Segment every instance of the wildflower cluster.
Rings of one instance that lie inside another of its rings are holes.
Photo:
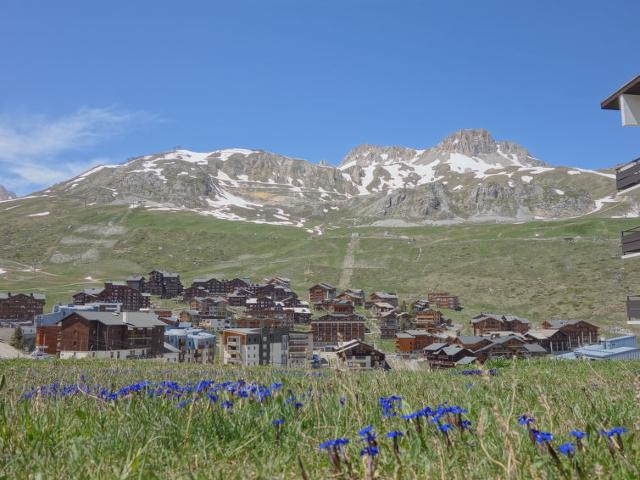
[[[533,428],[532,425],[535,421],[533,417],[523,414],[518,419],[519,424],[526,427],[532,443],[547,451],[558,464],[560,461],[553,444],[554,436],[551,432],[546,432]],[[563,455],[573,460],[577,450],[585,450],[587,445],[585,443],[589,436],[588,432],[576,429],[573,429],[569,435],[574,438],[575,442],[569,441],[557,445],[557,450]],[[622,439],[622,434],[627,432],[627,429],[623,427],[615,427],[608,430],[600,430],[599,435],[606,439],[608,449],[613,456],[617,450],[624,451],[624,445]]]

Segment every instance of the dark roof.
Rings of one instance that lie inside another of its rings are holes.
[[[57,322],[58,324],[70,316],[76,314],[84,318],[89,321],[96,321],[106,325],[120,325],[124,324],[122,315],[126,315],[126,325],[137,328],[146,328],[158,326],[165,326],[165,323],[160,321],[156,314],[145,312],[129,312],[119,313],[105,312],[83,311],[76,311],[67,315]]]
[[[636,95],[640,95],[640,74],[633,79],[624,85],[612,94],[601,103],[601,109],[619,110],[620,108],[619,102],[618,100],[621,95],[625,94]]]
[[[446,343],[433,343],[423,348],[423,351],[428,352],[434,352],[444,348],[448,346],[448,344]]]
[[[489,338],[482,336],[469,336],[461,335],[457,338],[461,341],[460,342],[466,345],[470,345],[473,344],[478,343],[484,340],[490,340]]]
[[[546,349],[543,347],[537,344],[531,344],[527,343],[522,347],[526,350],[532,353],[547,353]]]
[[[595,327],[596,326],[592,324],[583,320],[548,320],[547,322],[553,330],[554,329],[558,329],[564,326],[570,325],[574,325],[582,322],[587,324],[593,327]]]
[[[321,287],[322,289],[329,290],[335,290],[335,287],[331,286],[330,284],[324,283],[319,283],[310,287],[310,289],[316,288],[317,287]]]
[[[29,297],[33,296],[34,299],[41,300],[45,300],[46,298],[44,294],[36,293],[30,294],[32,293],[23,293],[19,292],[15,293],[9,292],[0,292],[0,299],[7,299],[11,297],[14,297],[18,295],[23,295]]]
[[[531,322],[527,319],[522,317],[518,317],[513,315],[509,315],[490,313],[482,313],[472,318],[471,323],[478,323],[488,318],[495,318],[493,319],[509,322],[518,321],[522,323],[528,324]]]

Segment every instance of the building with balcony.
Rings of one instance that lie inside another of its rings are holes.
[[[224,364],[249,366],[268,365],[284,367],[288,366],[289,351],[288,353],[289,331],[285,328],[233,328],[224,330],[222,334],[222,359]]]

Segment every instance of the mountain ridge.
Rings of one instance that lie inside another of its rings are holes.
[[[346,224],[372,224],[382,219],[394,218],[419,222],[446,221],[465,222],[485,218],[492,221],[519,221],[580,216],[598,211],[615,193],[613,173],[568,167],[555,167],[531,155],[527,149],[513,142],[497,140],[485,129],[458,130],[433,147],[422,149],[394,146],[359,145],[348,152],[338,166],[327,166],[262,150],[235,148],[203,152],[180,149],[133,158],[123,164],[99,166],[41,192],[42,194],[81,197],[89,204],[111,204],[170,211],[188,210],[222,219],[303,227],[313,231],[317,225]]]

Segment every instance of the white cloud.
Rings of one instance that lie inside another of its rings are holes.
[[[72,114],[55,118],[50,118],[42,115],[14,117],[0,114],[0,182],[5,181],[18,190],[30,187],[43,187],[66,179],[98,164],[110,163],[108,158],[89,158],[85,160],[69,160],[80,152],[123,133],[131,124],[156,120],[154,116],[146,113],[121,111],[114,108],[93,108],[79,110]]]

